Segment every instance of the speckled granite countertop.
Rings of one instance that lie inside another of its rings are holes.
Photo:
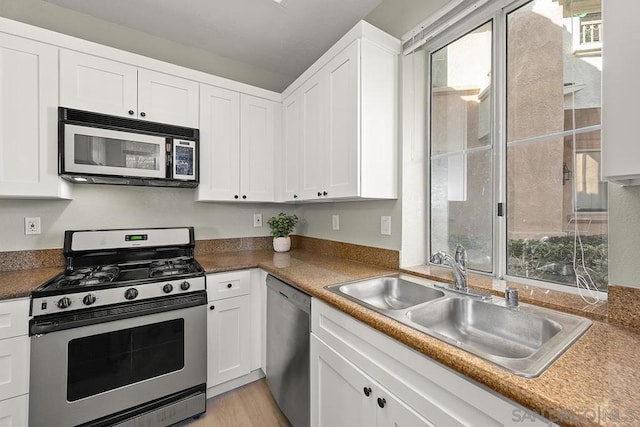
[[[540,377],[532,379],[522,378],[479,358],[361,306],[324,289],[327,285],[392,273],[396,271],[307,252],[293,250],[289,253],[276,254],[271,251],[203,256],[197,258],[208,272],[213,272],[254,267],[258,266],[315,297],[319,298],[414,349],[484,385],[561,425],[574,426],[605,425],[640,426],[640,335],[631,330],[596,321],[588,331]]]
[[[640,335],[631,330],[596,321],[591,328],[540,377],[532,379],[522,378],[477,357],[376,313],[324,289],[326,285],[395,273],[393,270],[300,250],[280,254],[268,250],[199,255],[198,260],[208,273],[259,267],[283,280],[355,317],[410,347],[484,385],[561,425],[574,426],[607,425],[640,426]],[[0,273],[0,299],[28,296],[33,289],[58,272],[55,268]]]
[[[33,290],[60,272],[63,268],[50,267],[52,268],[44,268],[27,270],[9,271],[0,271],[0,300],[15,298],[28,297]]]

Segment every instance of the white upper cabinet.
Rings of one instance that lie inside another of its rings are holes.
[[[326,80],[319,74],[311,77],[299,90],[301,101],[300,128],[301,126],[300,160],[301,169],[300,174],[300,195],[303,200],[313,199],[322,195],[325,179],[325,163],[324,136],[325,130],[324,119],[326,100]],[[287,125],[296,126],[292,122]],[[289,129],[285,129],[286,134]]]
[[[198,128],[198,94],[199,86],[197,82],[154,71],[138,69],[138,108],[139,116],[155,122],[175,124],[194,128]]]
[[[271,202],[275,200],[274,183],[275,142],[280,130],[281,109],[280,104],[253,96],[241,94],[241,127],[240,138],[241,142],[240,155],[241,162],[240,167],[240,190],[243,200],[252,201]]]
[[[399,41],[365,22],[360,22],[284,92],[285,99],[300,104],[296,113],[286,111],[292,104],[283,106],[285,113],[284,129],[285,141],[281,149],[288,157],[289,135],[299,135],[299,181],[296,200],[349,199],[392,199],[397,197],[397,110]],[[288,189],[280,188],[284,201],[292,200]],[[291,185],[287,179],[280,179],[280,186]]]
[[[282,116],[283,124],[282,145],[278,151],[280,155],[276,157],[276,169],[279,174],[279,187],[280,191],[279,200],[284,201],[294,201],[299,199],[300,183],[300,160],[299,156],[301,139],[301,123],[300,119],[301,111],[301,100],[300,93],[296,92],[284,100],[282,106]]]
[[[97,112],[106,114],[190,127],[198,128],[198,83],[193,81],[158,72],[140,68],[116,61],[65,49],[60,49],[60,106]]]
[[[0,32],[0,198],[70,198],[69,185],[58,177],[57,156],[58,60],[56,47]]]
[[[355,41],[326,65],[327,90],[326,129],[325,141],[326,145],[324,171],[325,179],[323,191],[331,198],[339,198],[357,196],[360,183],[358,177],[359,167],[357,159],[360,121],[359,114],[358,62],[360,55],[360,41]]]
[[[239,172],[240,158],[240,94],[234,91],[210,86],[202,85],[200,89],[200,182],[197,189],[197,200],[203,201],[210,200],[234,200],[234,196],[239,196],[240,176]]]
[[[228,201],[271,202],[275,201],[274,186],[274,158],[275,143],[280,127],[280,104],[272,101],[216,87],[201,85],[200,102],[200,128],[201,178],[196,197],[198,201]]]
[[[73,51],[60,49],[60,106],[103,113],[110,115],[137,118],[137,67],[118,62]]]
[[[640,41],[640,35],[635,31],[628,30],[635,27],[635,17],[640,11],[640,2],[602,1],[603,20],[606,26],[606,32],[603,36],[603,53],[602,94],[603,98],[602,113],[602,175],[605,180],[624,185],[640,185],[640,146],[638,142],[636,121],[640,115],[640,108],[637,102],[640,92],[637,82],[637,70],[640,65],[640,55],[636,49],[626,49],[621,46],[637,46]]]

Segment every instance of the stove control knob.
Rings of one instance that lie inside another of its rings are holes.
[[[164,285],[163,288],[162,287],[164,293],[170,293],[173,289],[173,288],[172,284],[168,283]]]
[[[92,305],[96,300],[96,297],[92,294],[87,294],[83,299],[83,303],[88,306],[88,305]]]
[[[180,288],[184,291],[188,290],[190,287],[190,283],[186,281],[185,281],[180,284]]]
[[[135,299],[138,295],[138,293],[137,289],[133,288],[130,288],[126,290],[124,295],[127,300],[131,300]]]
[[[71,299],[67,297],[62,297],[59,301],[58,299],[57,306],[61,309],[65,309],[69,307],[72,303]]]

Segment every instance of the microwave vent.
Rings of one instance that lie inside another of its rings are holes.
[[[133,130],[153,135],[163,136],[180,137],[187,139],[198,139],[198,129],[184,127],[166,124],[107,115],[91,112],[64,108],[60,107],[59,110],[60,119],[70,123],[96,127],[102,127],[125,131],[129,131]]]

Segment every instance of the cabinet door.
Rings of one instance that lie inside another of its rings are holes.
[[[358,180],[359,175],[358,152],[358,146],[360,138],[359,119],[359,98],[360,92],[358,63],[360,41],[354,41],[351,45],[330,61],[325,70],[328,75],[327,90],[328,94],[326,155],[327,159],[326,174],[327,180],[325,188],[329,198],[352,197],[359,195]]]
[[[283,141],[278,159],[278,164],[280,175],[280,190],[282,201],[293,201],[299,199],[300,163],[299,155],[300,151],[299,146],[301,139],[301,102],[300,91],[296,91],[283,101]]]
[[[251,346],[250,323],[250,296],[246,295],[222,300],[209,302],[207,333],[208,362],[207,387],[211,387],[250,373],[250,356]]]
[[[248,95],[241,94],[241,127],[240,136],[241,140],[240,157],[240,185],[241,199],[254,202],[271,202],[275,201],[274,186],[275,132],[276,107],[280,106],[274,102]]]
[[[640,62],[640,57],[636,50],[629,52],[620,47],[627,45],[637,45],[638,35],[627,30],[634,24],[634,18],[640,10],[640,4],[635,2],[602,1],[602,13],[605,17],[606,35],[602,37],[602,49],[607,54],[602,55],[603,66],[602,79],[602,164],[601,170],[603,179],[622,185],[640,185],[640,146],[637,141],[637,131],[636,122],[640,113],[640,109],[637,102],[639,91],[637,87],[637,67]]]
[[[25,298],[26,299],[17,299],[7,300],[0,302],[0,339],[9,338],[28,334],[28,323],[30,300]]]
[[[240,158],[240,93],[216,87],[201,85],[200,90],[200,181],[197,191],[197,200],[203,201],[212,200],[233,200],[239,196]]]
[[[69,50],[60,49],[60,105],[66,107],[97,112],[112,115],[134,118],[138,117],[137,99],[137,67],[110,60]]]
[[[198,128],[198,92],[199,86],[196,82],[178,77],[154,71],[143,69],[138,69],[138,118],[156,122],[172,124],[194,128]]]
[[[326,83],[321,71],[308,80],[301,88],[301,137],[300,154],[302,170],[301,174],[300,191],[301,198],[307,200],[322,197],[326,173],[325,165],[324,124],[324,118],[326,101],[325,90]]]
[[[1,401],[0,402],[0,426],[21,427],[28,427],[28,395],[22,395],[17,397]]]
[[[57,131],[58,81],[57,48],[44,44],[6,34],[0,32],[0,197],[69,198],[68,186],[59,179],[57,168]]]
[[[376,427],[434,427],[434,425],[422,417],[396,397],[388,392],[383,387],[377,387],[375,397],[376,405]]]
[[[311,427],[367,427],[374,426],[376,422],[376,410],[374,392],[375,388],[371,380],[313,334],[311,334],[311,347],[310,351],[311,363],[311,390],[310,394],[311,404]]]
[[[0,400],[9,398],[28,393],[29,389],[29,368],[30,346],[29,337],[25,335],[8,339],[0,340]]]
[[[422,427],[434,427],[431,423],[418,414],[400,400],[314,335],[311,334],[311,427],[333,426]]]

